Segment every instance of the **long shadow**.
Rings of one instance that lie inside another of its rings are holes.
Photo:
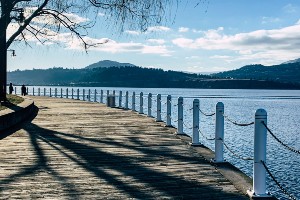
[[[146,167],[138,162],[144,160],[141,158],[133,158],[129,156],[106,152],[100,148],[96,148],[79,142],[82,141],[88,141],[92,143],[97,143],[107,145],[114,148],[126,148],[131,150],[135,150],[147,155],[147,157],[154,157],[162,156],[179,161],[199,162],[198,158],[191,156],[186,156],[177,154],[170,151],[163,152],[158,149],[145,148],[141,148],[142,143],[136,138],[130,138],[135,145],[127,144],[115,141],[101,140],[90,138],[86,138],[81,136],[45,129],[36,125],[31,122],[34,118],[37,112],[24,124],[19,125],[4,134],[7,136],[19,129],[23,128],[27,133],[37,158],[35,162],[30,166],[24,168],[19,172],[9,176],[0,180],[0,191],[5,191],[8,184],[20,181],[24,176],[34,176],[38,171],[42,170],[46,172],[60,183],[64,192],[74,199],[80,199],[80,193],[71,179],[63,176],[49,165],[48,157],[39,144],[43,142],[86,170],[92,173],[100,179],[104,180],[109,184],[113,185],[119,190],[131,198],[142,199],[147,199],[164,198],[156,195],[164,195],[170,198],[193,199],[198,199],[202,198],[209,199],[222,199],[226,196],[227,199],[241,199],[241,195],[227,193],[215,186],[206,185],[197,181],[189,180],[184,179],[166,172],[157,171]],[[136,184],[131,184],[108,172],[107,169],[120,172],[125,177],[129,177],[141,184],[137,188]],[[76,138],[76,142],[71,140]]]
[[[181,197],[183,192],[186,199],[187,197],[191,198],[196,197],[195,194],[204,197],[214,199],[219,199],[223,198],[225,194],[232,199],[240,199],[240,195],[231,194],[221,191],[221,188],[209,186],[196,181],[188,180],[174,176],[166,172],[162,172],[153,170],[141,165],[130,156],[113,154],[91,146],[60,137],[60,135],[65,135],[67,134],[42,128],[34,124],[30,124],[31,129],[26,129],[30,135],[35,134],[34,140],[39,139],[43,141],[61,153],[87,170],[95,174],[98,178],[106,180],[108,183],[113,185],[124,193],[128,194],[131,198],[142,198],[151,199],[155,198],[151,190],[155,190],[169,197],[176,198]],[[120,180],[115,176],[102,169],[103,168],[119,171],[126,177],[130,177],[149,188],[140,188],[129,184]],[[190,157],[178,157],[178,155],[168,154],[165,155],[177,159],[187,161],[196,161],[197,159]],[[162,155],[161,151],[153,150],[147,150],[147,154],[151,156]],[[121,145],[114,142],[108,144],[114,147],[120,147]],[[72,152],[77,156],[75,157],[67,153],[65,153],[70,151]],[[209,195],[216,194],[215,198]],[[36,144],[32,141],[35,146]],[[128,148],[133,148],[129,146]],[[39,163],[43,164],[44,162]]]
[[[153,156],[158,156],[162,155],[166,157],[180,161],[199,162],[199,158],[195,156],[187,156],[181,155],[177,152],[173,153],[169,151],[160,151],[150,148],[143,148],[144,143],[135,138],[131,138],[130,141],[137,145],[132,145],[119,142],[111,140],[96,139],[92,138],[87,138],[77,135],[70,134],[66,133],[56,132],[57,135],[60,135],[65,136],[71,138],[79,139],[83,141],[89,141],[91,142],[104,144],[112,146],[121,147],[130,149],[141,152],[142,153]],[[203,160],[200,161],[208,163],[210,162]]]
[[[1,180],[0,183],[0,191],[4,191],[6,189],[6,185],[13,182],[16,182],[24,177],[29,176],[33,176],[38,172],[42,170],[47,172],[50,174],[63,186],[64,192],[71,194],[75,194],[78,192],[76,189],[75,185],[69,182],[68,179],[62,176],[54,170],[51,169],[48,164],[47,157],[44,152],[40,147],[38,144],[37,138],[35,134],[30,134],[29,132],[29,138],[34,150],[37,157],[37,159],[34,164],[33,164],[29,167],[24,168],[19,172]],[[4,139],[4,138],[9,136],[17,131],[21,129],[25,129],[26,131],[28,125],[30,126],[32,125],[32,121],[37,115],[39,110],[35,105],[32,115],[26,120],[17,124],[9,129],[4,131],[0,136],[0,139]],[[80,199],[76,196],[72,195],[73,200],[74,199]]]

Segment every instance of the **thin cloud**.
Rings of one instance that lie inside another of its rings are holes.
[[[264,24],[277,23],[283,21],[279,18],[267,17],[262,17],[262,22],[260,23]]]
[[[148,42],[153,43],[160,44],[161,45],[165,43],[166,41],[162,39],[148,39]]]
[[[189,28],[184,27],[180,27],[178,30],[178,32],[183,33],[190,31],[189,30]]]
[[[140,35],[140,32],[137,31],[127,30],[124,32],[131,35]]]
[[[195,39],[185,38],[183,37],[174,39],[172,43],[182,48],[191,49],[218,50],[227,50],[230,52],[237,52],[242,59],[254,59],[254,57],[251,58],[252,55],[258,56],[267,60],[271,59],[274,61],[283,60],[291,58],[300,57],[300,25],[298,22],[297,24],[287,27],[279,29],[267,30],[259,30],[247,33],[241,33],[233,35],[227,35],[223,33],[223,29],[219,28],[216,30],[210,30],[203,33],[203,36]]]
[[[153,27],[148,27],[147,32],[167,32],[171,30],[169,27],[161,26],[151,26]]]
[[[297,7],[291,4],[288,4],[284,6],[283,9],[284,12],[292,14],[290,13],[296,13],[298,9]]]

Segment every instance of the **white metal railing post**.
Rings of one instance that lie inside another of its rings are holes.
[[[162,122],[161,115],[161,94],[157,94],[157,114],[156,121],[158,122]]]
[[[248,195],[250,192],[250,196],[259,197],[270,197],[270,196],[266,191],[266,170],[262,162],[266,163],[266,154],[267,134],[267,130],[263,123],[267,124],[267,112],[263,109],[258,109],[255,114],[254,141],[254,150],[253,183],[253,191],[248,191]]]
[[[110,92],[111,91],[107,90],[106,99],[106,104],[108,107],[108,101],[107,100]]]
[[[181,135],[184,134],[183,129],[183,97],[179,97],[178,100],[178,122],[177,120],[178,125],[177,130],[177,134]]]
[[[200,145],[199,138],[199,104],[200,104],[198,99],[194,99],[193,102],[193,127],[192,144],[190,145],[196,146]]]
[[[46,88],[44,88],[44,96],[46,96]]]
[[[166,125],[167,127],[171,127],[172,126],[171,123],[171,95],[168,95],[167,98],[167,114],[166,112],[167,116],[165,117],[167,117],[166,121]]]
[[[128,98],[129,94],[127,90],[126,92],[125,99],[125,108],[127,111],[128,107],[128,101],[129,99]]]
[[[71,98],[74,99],[74,89],[72,87],[71,94]]]
[[[33,89],[33,96],[35,96],[34,86]]]
[[[132,110],[135,111],[135,92],[133,92],[132,97]]]
[[[224,105],[222,102],[218,102],[216,105],[216,113],[215,132],[215,157],[213,160],[214,163],[220,163],[224,162],[224,156],[223,151],[224,153],[224,147],[223,143],[224,139]]]
[[[100,103],[103,103],[103,90],[101,90],[100,93]]]
[[[49,90],[49,96],[52,97],[52,92],[50,87]]]
[[[97,102],[97,90],[95,88],[94,93],[94,102]]]
[[[68,100],[68,95],[69,91],[68,93],[68,87],[66,90],[66,97]]]
[[[38,88],[38,96],[40,96],[40,88]]]
[[[77,100],[81,99],[80,98],[80,91],[81,90],[77,89]]]
[[[141,92],[140,95],[140,105],[139,114],[143,114],[143,92]]]
[[[15,87],[15,96],[17,93],[17,87]]]
[[[83,101],[85,101],[85,89],[83,89]]]
[[[152,112],[151,114],[152,110],[152,93],[149,93],[148,96],[148,117],[152,117]]]
[[[91,101],[91,90],[89,88],[88,93],[88,101]]]
[[[61,87],[61,94],[60,98],[63,98],[63,89]]]
[[[122,106],[122,91],[119,91],[119,108],[123,107]]]
[[[56,98],[57,96],[57,88],[55,88],[55,94],[54,94]]]

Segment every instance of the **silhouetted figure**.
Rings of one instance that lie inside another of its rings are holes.
[[[21,88],[21,95],[24,96],[28,93],[26,93],[26,88],[24,84],[23,84]]]
[[[12,83],[10,83],[9,86],[9,94],[12,94],[13,90],[14,91]]]

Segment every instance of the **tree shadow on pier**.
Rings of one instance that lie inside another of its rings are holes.
[[[24,167],[20,172],[0,180],[0,191],[6,191],[5,186],[18,181],[27,176],[34,176],[38,171],[42,170],[48,172],[55,180],[59,182],[64,193],[68,194],[73,199],[80,199],[81,191],[77,187],[76,181],[69,177],[63,176],[49,161],[50,157],[44,149],[45,146],[50,149],[56,151],[65,158],[89,172],[107,184],[112,185],[121,193],[130,198],[143,199],[172,198],[170,199],[240,199],[244,196],[222,191],[221,187],[197,181],[197,177],[188,179],[184,177],[180,177],[175,174],[161,170],[154,170],[147,166],[147,162],[151,165],[159,164],[163,167],[167,167],[167,163],[160,163],[160,156],[180,162],[200,163],[199,158],[195,156],[176,153],[164,146],[164,151],[159,148],[147,148],[143,147],[144,142],[142,142],[136,137],[130,137],[131,144],[127,144],[114,140],[103,140],[76,135],[76,133],[72,134],[45,129],[29,121],[23,128],[27,133],[36,156],[36,161],[32,166]],[[115,152],[107,152],[104,148],[126,149],[138,152],[145,156],[141,157],[135,157],[131,155],[122,154]],[[109,171],[119,172],[119,175],[115,175]],[[133,182],[127,181],[128,178],[135,181]],[[214,176],[208,173],[207,176]],[[85,177],[78,177],[79,180]],[[102,192],[95,191],[95,194]]]

